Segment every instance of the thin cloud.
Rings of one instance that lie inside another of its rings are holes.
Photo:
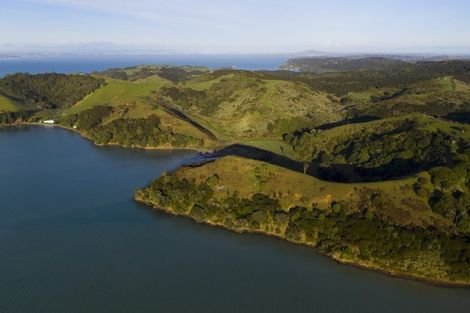
[[[124,0],[34,0],[20,0],[26,2],[42,4],[53,6],[69,7],[73,8],[88,9],[98,11],[142,18],[154,21],[156,20],[168,22],[177,20],[183,22],[193,22],[207,24],[217,24],[231,22],[237,23],[237,20],[230,18],[231,15],[225,6],[219,8],[215,5],[204,5],[203,1],[197,1],[194,5],[190,5],[185,1],[167,1],[155,0],[151,1],[145,0],[134,0],[132,1]]]
[[[79,41],[112,41],[118,43],[159,43],[169,46],[185,47],[189,49],[264,50],[287,50],[313,48],[337,50],[347,47],[374,47],[386,50],[414,46],[420,47],[443,46],[467,46],[469,42],[469,22],[467,14],[470,4],[459,0],[449,0],[445,4],[438,0],[386,0],[382,1],[370,0],[353,1],[347,0],[300,0],[296,1],[274,0],[75,0],[6,0],[1,12],[0,25],[5,29],[11,29],[0,38],[0,42],[65,42],[70,40]]]

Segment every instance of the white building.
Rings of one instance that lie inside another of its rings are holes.
[[[50,119],[49,120],[45,120],[41,123],[48,124],[53,124],[56,122],[54,120]]]

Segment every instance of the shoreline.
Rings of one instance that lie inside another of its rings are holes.
[[[466,289],[470,290],[470,282],[456,282],[445,280],[426,278],[411,273],[399,272],[375,266],[366,265],[368,264],[342,259],[332,255],[322,253],[316,249],[314,245],[303,242],[292,241],[275,233],[271,233],[267,232],[248,229],[235,229],[229,228],[222,224],[214,223],[210,221],[198,221],[186,214],[179,214],[170,209],[161,208],[134,196],[135,201],[150,208],[154,212],[187,218],[193,222],[199,224],[219,228],[239,234],[253,234],[266,236],[277,240],[281,240],[291,244],[301,245],[312,249],[320,255],[325,256],[337,263],[346,266],[350,266],[382,274],[392,278],[400,278],[442,288],[453,288]]]
[[[140,146],[126,146],[119,144],[115,143],[101,144],[97,143],[87,135],[77,129],[58,124],[47,124],[41,123],[23,122],[11,124],[1,125],[0,124],[0,128],[4,127],[6,128],[11,127],[11,128],[28,126],[52,128],[58,128],[73,132],[79,135],[83,138],[90,142],[97,147],[117,147],[127,149],[151,150],[155,151],[162,150],[160,151],[175,150],[187,150],[194,151],[200,153],[213,153],[216,149],[205,148],[197,147],[181,147],[169,145],[165,145],[154,147],[148,146],[144,147]]]
[[[134,196],[134,201],[150,207],[152,211],[160,212],[166,214],[188,218],[197,223],[220,228],[240,234],[256,234],[270,237],[278,240],[282,240],[292,244],[302,245],[313,249],[321,255],[326,256],[339,264],[355,267],[383,274],[390,277],[399,278],[420,282],[439,287],[452,288],[459,288],[470,289],[470,283],[460,282],[456,282],[445,280],[426,278],[409,273],[399,272],[352,260],[342,259],[336,256],[322,253],[315,249],[314,245],[303,242],[298,242],[290,240],[278,234],[269,232],[246,229],[242,229],[228,228],[224,225],[207,221],[198,221],[186,214],[179,214],[170,209],[161,208]],[[36,126],[40,126],[48,128],[59,128],[79,134],[83,138],[89,141],[96,147],[117,147],[127,149],[154,150],[158,151],[173,150],[188,150],[197,152],[201,154],[206,153],[214,153],[215,149],[205,149],[193,147],[177,147],[169,145],[154,147],[125,146],[118,144],[97,144],[90,138],[78,130],[73,128],[58,124],[49,124],[24,122],[5,125],[0,125],[0,128]]]

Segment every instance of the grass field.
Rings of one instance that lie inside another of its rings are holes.
[[[398,113],[403,114],[420,111],[419,112],[435,115],[445,115],[449,112],[462,110],[466,111],[470,110],[470,86],[463,82],[457,80],[450,76],[444,76],[436,79],[426,80],[404,87],[370,89],[358,92],[349,92],[348,97],[349,101],[357,110],[363,114],[382,116],[391,116]]]
[[[186,82],[182,82],[181,85],[185,87],[200,91],[205,90],[207,90],[215,84],[220,82],[223,79],[229,79],[235,77],[235,75],[233,74],[227,74],[229,75],[220,76],[216,78],[212,78],[209,76],[202,76]]]
[[[168,113],[154,103],[151,97],[154,92],[163,86],[171,85],[171,82],[154,75],[141,80],[131,81],[108,79],[105,85],[72,107],[62,112],[62,116],[71,114],[75,114],[93,107],[97,105],[108,105],[115,108],[114,113],[103,122],[108,123],[119,118],[127,118],[131,119],[142,118],[146,118],[151,115],[155,115],[160,118],[163,129],[182,134],[204,139],[207,145],[211,145],[206,135],[190,124]]]
[[[321,131],[320,135],[313,137],[309,144],[314,145],[320,150],[330,151],[335,147],[335,143],[337,143],[351,137],[355,134],[368,132],[373,133],[374,129],[382,130],[384,126],[407,119],[414,119],[418,124],[418,129],[433,131],[441,131],[457,139],[459,138],[466,141],[470,141],[470,125],[445,120],[418,113],[411,114],[362,123],[344,125],[327,130]]]
[[[261,138],[253,140],[242,141],[239,143],[243,144],[264,150],[269,151],[282,156],[285,156],[292,159],[296,159],[296,157],[290,146],[286,143],[281,141],[271,140],[266,140],[264,139]]]
[[[283,133],[306,127],[339,120],[344,117],[344,112],[337,99],[322,92],[315,91],[303,83],[278,80],[265,80],[251,76],[251,74],[242,72],[238,73],[230,73],[212,78],[205,76],[182,83],[180,86],[194,90],[207,92],[207,103],[211,103],[209,108],[202,106],[206,103],[188,103],[186,112],[199,121],[208,128],[212,129],[219,137],[228,140],[233,139],[237,140],[252,139],[263,136],[270,140],[274,139],[279,140]]]
[[[67,114],[77,113],[90,108],[96,105],[109,105],[114,106],[127,107],[131,110],[146,110],[141,108],[141,106],[148,107],[148,97],[156,90],[162,86],[171,83],[156,76],[153,76],[147,79],[139,81],[126,81],[107,79],[106,84],[66,111]]]
[[[0,95],[0,112],[6,112],[10,111],[11,112],[18,111],[18,108],[14,102],[14,101],[4,96]]]
[[[208,110],[204,109],[204,103],[193,102],[185,104],[186,108],[180,108],[187,116],[215,134],[219,140],[219,144],[229,144],[238,143],[250,145],[293,158],[294,154],[288,145],[282,143],[282,134],[305,128],[311,128],[325,123],[341,120],[346,114],[336,97],[312,89],[303,83],[279,80],[264,80],[245,72],[231,72],[221,75],[207,73],[179,83],[174,83],[155,75],[140,80],[128,81],[106,78],[106,84],[84,99],[62,113],[64,115],[77,113],[97,105],[112,105],[115,109],[113,115],[107,119],[105,123],[118,118],[145,118],[153,114],[157,115],[166,129],[196,137],[207,139],[205,135],[190,124],[178,118],[159,107],[153,95],[162,87],[173,86],[206,92],[209,102],[214,106]],[[399,100],[395,99],[383,101],[379,106],[393,106],[397,101],[405,99],[411,103],[424,102],[431,95],[453,93],[458,89],[465,93],[466,84],[455,80],[449,76],[422,82],[413,86],[414,93],[398,96]],[[337,136],[344,136],[352,132],[359,131],[365,127],[376,127],[380,122],[372,122],[364,124],[346,125],[323,132],[319,145],[325,145]],[[371,96],[399,93],[400,88],[383,88],[351,93],[348,95],[361,107],[370,108]],[[456,130],[444,125],[444,129],[455,134]]]
[[[310,208],[314,205],[319,208],[326,209],[330,207],[332,202],[345,201],[356,201],[358,196],[358,190],[365,188],[382,191],[389,196],[397,207],[409,213],[412,218],[408,221],[400,221],[416,225],[431,225],[437,223],[447,224],[448,222],[440,216],[432,212],[425,199],[421,198],[414,193],[412,186],[416,182],[416,177],[382,182],[364,183],[344,183],[328,182],[297,172],[264,162],[237,157],[229,156],[199,167],[184,167],[176,171],[174,175],[181,179],[183,178],[200,183],[214,175],[218,176],[216,191],[214,197],[223,200],[227,195],[236,193],[243,198],[250,198],[257,193],[265,194],[278,200],[285,211],[297,206]],[[402,203],[405,198],[421,205],[420,210]],[[428,175],[424,172],[417,175]]]

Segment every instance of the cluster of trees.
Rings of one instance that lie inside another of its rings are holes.
[[[412,84],[422,81],[449,75],[455,75],[461,79],[465,80],[470,72],[470,61],[462,60],[453,60],[449,61],[427,61],[411,63],[404,62],[393,66],[385,66],[381,69],[358,70],[352,71],[323,73],[319,75],[307,72],[299,72],[285,71],[265,72],[266,79],[270,78],[302,81],[309,85],[315,89],[325,91],[341,97],[346,95],[352,91],[361,91],[373,88],[382,88],[391,87],[404,88]]]
[[[455,75],[455,78],[459,80],[468,84],[470,84],[470,73],[463,73],[465,74],[461,74]]]
[[[388,103],[383,105],[379,105],[375,106],[371,105],[367,105],[359,107],[355,107],[349,111],[352,116],[372,115],[379,117],[388,117],[407,114],[417,112],[426,114],[438,117],[442,117],[461,122],[465,122],[465,118],[459,114],[470,111],[470,103],[458,94],[456,93],[445,93],[447,94],[435,95],[431,95],[427,98],[422,98],[422,102],[409,101],[406,100],[402,101],[399,99],[393,104]],[[470,94],[463,97],[470,99]],[[454,118],[457,111],[458,119]]]
[[[126,69],[112,68],[111,68],[104,71],[94,73],[97,75],[102,75],[113,79],[124,80],[132,80],[128,78],[130,77],[129,76],[125,70]]]
[[[415,85],[409,85],[404,88],[395,88],[384,91],[380,90],[370,95],[370,99],[358,99],[352,96],[346,96],[341,99],[343,105],[347,106],[350,117],[360,117],[366,115],[370,115],[380,117],[388,117],[418,112],[434,116],[457,118],[456,120],[465,121],[464,117],[458,117],[466,112],[470,111],[470,93],[462,89],[453,90],[452,87],[439,85],[436,81],[429,80]],[[453,84],[455,89],[455,82],[449,79],[448,83]]]
[[[162,67],[158,73],[158,76],[176,83],[181,82],[187,80],[196,75],[200,75],[206,72],[206,69],[201,68],[185,67],[184,68],[178,67]]]
[[[134,81],[134,80],[143,79],[156,75],[173,82],[180,82],[189,79],[193,76],[202,74],[206,72],[206,68],[190,67],[159,66],[138,66],[140,67],[114,68],[110,69],[100,72],[95,73],[101,75],[115,79],[125,80],[129,80]]]
[[[256,105],[256,97],[260,97],[266,90],[261,80],[251,74],[243,72],[235,72],[233,76],[229,78],[223,78],[213,84],[206,90],[195,90],[190,88],[180,87],[164,87],[159,90],[157,95],[170,100],[179,107],[186,110],[190,109],[199,113],[209,116],[216,112],[222,102],[234,102],[237,98],[239,93],[244,90],[252,90],[255,98],[247,98],[244,102],[251,101]],[[228,71],[218,71],[208,77],[213,78],[221,75]],[[256,110],[255,106],[252,110]]]
[[[358,118],[368,115],[383,117],[402,115],[414,112],[419,112],[436,116],[445,116],[450,113],[457,112],[459,116],[463,113],[470,111],[469,93],[462,90],[452,91],[425,83],[446,76],[452,76],[459,80],[466,82],[470,82],[470,60],[455,60],[453,61],[432,61],[411,63],[405,62],[389,65],[379,66],[375,69],[352,70],[317,74],[310,72],[277,71],[263,72],[263,79],[278,79],[300,81],[310,86],[315,90],[321,90],[340,97],[342,102],[351,118]],[[377,89],[377,94],[373,94],[370,99],[354,99],[349,92],[360,92],[369,91]],[[315,63],[319,60],[297,60],[301,68],[308,69],[311,62]],[[333,66],[344,67],[341,62]],[[381,93],[383,88],[391,90]],[[305,68],[300,65],[305,61]]]
[[[371,95],[370,97],[370,101],[373,102],[379,102],[389,100],[395,98],[396,98],[405,94],[409,91],[408,90],[407,88],[403,88],[398,91],[395,92],[385,91],[381,94],[377,95]]]
[[[434,186],[434,190],[426,190],[425,182],[417,182],[418,186],[415,187],[421,191],[425,190],[425,194],[429,195],[428,202],[434,212],[441,215],[451,221],[458,231],[465,233],[470,234],[470,160],[466,159],[461,161],[451,168],[445,167],[437,167],[430,170],[431,180],[432,186]]]
[[[351,172],[365,179],[377,177],[384,179],[401,176],[436,166],[453,164],[453,154],[457,148],[453,146],[450,136],[440,131],[428,131],[419,129],[417,122],[411,119],[406,119],[398,122],[381,123],[378,127],[365,128],[351,135],[330,139],[332,144],[324,145],[322,149],[316,144],[322,133],[318,131],[303,132],[294,136],[285,136],[285,140],[287,140],[297,154],[308,160],[320,165],[320,174],[324,179],[339,181],[351,181]]]
[[[105,81],[86,75],[70,75],[51,73],[34,75],[23,73],[19,73],[6,76],[0,80],[0,92],[10,97],[21,100],[20,102],[42,109],[54,109],[64,107],[70,107],[102,85]]]
[[[287,218],[287,213],[283,212],[280,207],[278,200],[274,199],[262,194],[256,194],[250,199],[240,199],[237,194],[229,195],[221,202],[214,201],[212,197],[218,180],[216,173],[202,184],[197,184],[186,179],[179,179],[172,175],[166,174],[153,182],[148,188],[140,190],[136,196],[138,199],[162,208],[169,208],[179,214],[189,215],[199,222],[210,221],[230,225],[228,228],[244,230],[242,229],[260,230],[270,221],[274,219],[276,215],[285,215]]]
[[[80,130],[87,131],[99,125],[113,112],[113,107],[99,105],[83,111],[78,114],[68,115],[62,122],[62,124],[69,127],[76,126]]]
[[[198,107],[202,106],[206,104],[207,98],[207,93],[204,91],[195,90],[190,88],[186,88],[171,86],[173,87],[163,87],[158,91],[158,95],[169,98],[180,108],[184,110],[189,110],[193,106]]]
[[[458,229],[460,231],[464,233],[470,233],[470,194],[458,191],[448,192],[444,192],[440,190],[435,190],[432,195],[429,199],[429,202],[434,212],[443,216],[448,219],[452,220],[452,221]]]
[[[203,145],[202,139],[182,134],[175,133],[163,130],[161,126],[160,120],[156,115],[152,115],[147,118],[127,119],[117,119],[92,129],[86,133],[96,142],[102,144],[115,144],[127,147],[156,147],[164,145],[169,145],[177,147],[194,147]]]
[[[287,119],[288,118],[277,119],[267,124],[267,130],[272,134],[277,136],[275,137],[285,136],[300,129],[307,129],[312,126],[314,122],[310,115],[312,114],[308,114],[304,117],[297,116],[299,117],[294,117]]]
[[[388,221],[377,214],[382,206],[391,205],[377,192],[364,192],[360,203],[353,209],[348,209],[349,203],[332,203],[330,209],[295,207],[287,211],[281,209],[278,200],[263,194],[255,194],[250,198],[240,198],[235,192],[217,201],[213,196],[218,180],[217,174],[200,183],[196,183],[187,179],[180,179],[173,175],[167,174],[156,180],[147,188],[137,192],[136,199],[157,207],[167,209],[179,214],[189,216],[197,221],[214,223],[236,231],[257,231],[276,234],[291,241],[315,246],[324,253],[331,255],[341,255],[343,259],[369,261],[386,269],[395,270],[430,278],[470,281],[470,241],[466,235],[452,234],[433,228],[412,228]],[[438,262],[444,264],[443,268],[435,268]]]
[[[23,122],[28,121],[31,117],[37,111],[17,111],[15,112],[0,112],[0,125],[13,124],[17,122]]]
[[[284,67],[288,68],[294,68],[301,71],[313,72],[318,74],[332,72],[362,71],[381,70],[392,69],[404,66],[408,64],[407,62],[401,60],[379,57],[348,58],[346,57],[316,57],[314,58],[301,58],[291,59],[287,61]]]
[[[286,136],[285,138],[297,153],[318,166],[316,174],[322,178],[334,181],[354,182],[376,180],[382,180],[394,177],[401,177],[427,169],[431,177],[429,182],[421,175],[413,187],[417,195],[427,201],[434,212],[441,215],[452,223],[459,232],[470,233],[470,145],[441,131],[426,131],[421,129],[415,120],[406,119],[393,122],[380,123],[375,127],[361,130],[345,136],[330,138],[331,144],[320,145],[318,139],[323,137],[321,132],[316,130],[299,133],[295,136]]]
[[[157,116],[152,115],[147,118],[128,119],[124,118],[120,118],[107,122],[106,119],[110,117],[113,112],[113,108],[109,106],[96,106],[92,108],[70,116],[63,120],[62,124],[69,127],[76,126],[78,130],[82,131],[91,139],[99,144],[114,144],[129,147],[156,147],[162,145],[169,145],[177,147],[191,147],[203,145],[203,140],[186,135],[166,131],[162,129],[160,120]]]

